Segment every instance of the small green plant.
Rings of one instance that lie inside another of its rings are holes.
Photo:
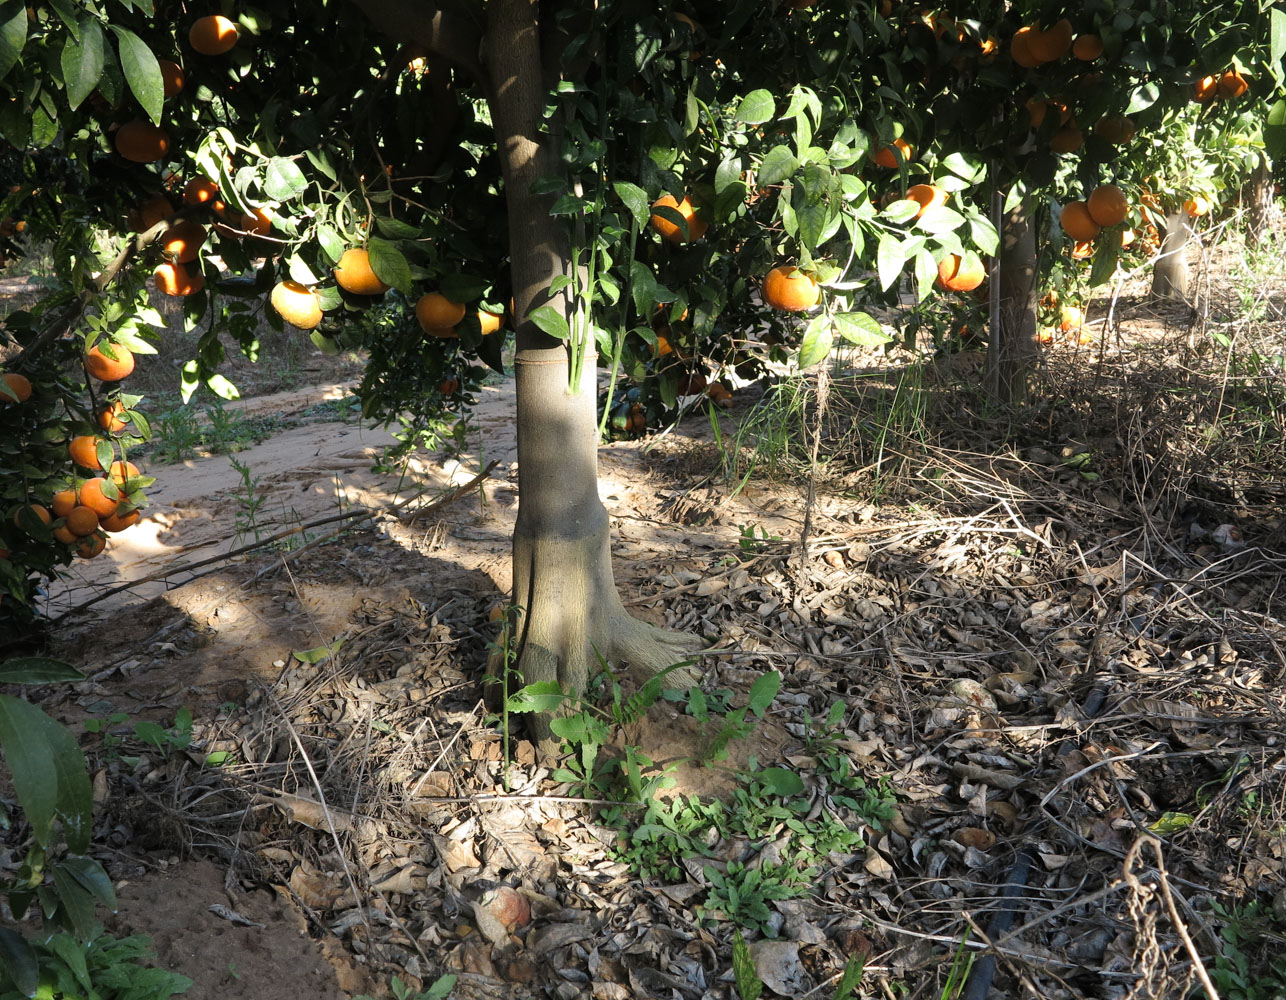
[[[394,975],[390,984],[390,990],[395,1000],[444,1000],[454,987],[457,979],[456,975],[443,975],[436,980],[425,990],[417,992]],[[364,995],[353,996],[353,1000],[374,1000],[374,998]]]
[[[197,457],[202,437],[195,414],[187,406],[179,406],[159,416],[157,420],[153,446],[153,456],[162,463],[176,463]]]
[[[735,934],[733,942],[733,968],[735,985],[740,1000],[759,1000],[765,985],[757,972],[748,945],[739,929]],[[836,985],[832,1000],[851,1000],[854,992],[861,982],[864,972],[864,960],[854,957],[850,957]]]
[[[258,491],[259,477],[252,476],[250,468],[233,458],[230,463],[241,478],[241,484],[234,493],[237,509],[235,524],[235,537],[238,544],[248,537],[252,537],[256,543],[261,540],[260,516],[268,498]]]
[[[495,640],[487,644],[490,654],[488,663],[490,672],[482,679],[485,685],[499,685],[501,696],[501,708],[499,714],[490,718],[487,723],[498,723],[502,740],[503,782],[505,790],[509,792],[510,730],[510,687],[521,683],[521,674],[517,668],[517,655],[516,632],[521,609],[517,605],[509,604],[500,609],[500,630]]]
[[[709,739],[702,757],[708,764],[725,759],[728,753],[727,747],[730,742],[744,739],[752,733],[757,723],[746,719],[747,712],[761,721],[780,689],[781,675],[774,670],[763,674],[753,683],[749,693],[747,706],[739,709],[728,709],[725,704],[722,712],[712,716],[709,705],[702,691],[694,686],[688,692],[688,711],[702,723],[704,729],[712,728],[712,722],[717,721],[717,728]]]
[[[739,549],[743,560],[759,555],[767,551],[768,544],[782,541],[779,536],[771,535],[762,526],[755,524],[747,524],[740,527]]]
[[[1214,968],[1209,970],[1211,980],[1224,1000],[1274,1000],[1286,994],[1286,955],[1282,955],[1278,946],[1285,928],[1272,909],[1253,899],[1250,903],[1225,906],[1217,902],[1212,903],[1213,912],[1223,922],[1219,932],[1221,952],[1215,957]]]

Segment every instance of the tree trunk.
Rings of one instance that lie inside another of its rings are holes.
[[[1032,373],[1038,353],[1037,328],[1037,267],[1034,228],[1030,218],[1031,200],[1029,195],[1004,216],[1001,231],[1001,244],[993,293],[996,298],[995,314],[998,318],[991,335],[988,357],[988,391],[995,400],[1008,404],[1020,403],[1027,397]]]
[[[1261,152],[1258,165],[1241,189],[1241,201],[1247,217],[1247,239],[1252,244],[1258,244],[1267,232],[1271,217],[1273,201],[1273,180],[1266,156]]]
[[[1166,216],[1165,230],[1160,249],[1160,255],[1154,265],[1151,292],[1153,297],[1176,300],[1187,300],[1189,274],[1185,254],[1185,250],[1190,234],[1188,216],[1180,210]]]
[[[525,682],[557,680],[565,690],[583,693],[599,659],[654,672],[681,660],[697,645],[694,637],[668,632],[631,618],[622,605],[612,576],[608,516],[597,491],[596,371],[592,353],[585,361],[579,386],[569,386],[570,367],[567,347],[526,319],[534,305],[550,304],[563,313],[574,330],[576,305],[568,289],[549,295],[550,281],[571,271],[570,244],[564,226],[549,215],[553,196],[532,194],[533,181],[556,174],[558,135],[539,131],[544,100],[537,5],[531,0],[495,0],[489,7],[490,103],[504,175],[516,311],[517,430],[520,504],[513,542],[513,600],[520,609],[517,663]],[[546,717],[533,723],[541,754],[547,757],[558,751]]]

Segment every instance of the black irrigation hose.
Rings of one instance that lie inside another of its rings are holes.
[[[1018,909],[1017,901],[1023,894],[1036,853],[1034,847],[1026,846],[1019,851],[998,898],[1005,902],[994,914],[987,927],[988,940],[994,940],[1009,931]],[[983,956],[975,962],[960,1000],[985,1000],[991,986],[997,964],[997,956],[993,953]]]

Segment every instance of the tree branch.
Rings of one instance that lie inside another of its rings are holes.
[[[365,13],[374,26],[387,35],[418,46],[430,54],[438,56],[465,71],[482,86],[486,87],[487,79],[479,58],[482,35],[481,29],[462,15],[440,10],[430,3],[418,3],[411,0],[353,0],[354,4]]]

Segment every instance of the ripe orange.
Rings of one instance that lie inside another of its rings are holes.
[[[1191,217],[1199,217],[1209,213],[1212,207],[1210,200],[1201,195],[1194,195],[1193,197],[1185,201],[1182,206],[1185,213]]]
[[[164,98],[168,99],[173,97],[182,91],[185,80],[183,70],[177,63],[167,60],[157,60],[162,74]]]
[[[1235,69],[1231,69],[1221,75],[1218,82],[1218,93],[1221,98],[1235,98],[1243,96],[1248,91],[1249,85],[1245,78]]]
[[[270,303],[273,309],[287,322],[302,330],[310,330],[315,328],[322,322],[323,312],[315,293],[306,286],[293,280],[283,280],[274,287],[270,296]]]
[[[1089,216],[1097,224],[1104,227],[1114,226],[1124,221],[1129,212],[1130,205],[1124,193],[1116,185],[1108,184],[1097,187],[1090,195],[1086,203]]]
[[[921,206],[914,217],[918,219],[930,209],[936,206],[945,204],[948,198],[948,193],[943,189],[930,184],[918,184],[910,187],[907,191],[907,199],[915,201]]]
[[[213,56],[224,54],[236,45],[238,38],[238,30],[236,24],[222,15],[210,15],[197,19],[190,28],[189,41],[193,49],[202,55]]]
[[[84,536],[96,531],[99,526],[99,516],[95,511],[87,506],[81,505],[73,508],[66,516],[66,527],[73,534],[77,536]]]
[[[73,438],[69,445],[69,454],[75,464],[86,469],[100,469],[96,451],[97,443],[100,439],[92,435],[80,435]]]
[[[439,392],[444,396],[454,395],[458,390],[460,384],[458,378],[453,378],[444,379],[439,385]]]
[[[119,488],[123,488],[127,480],[141,475],[138,467],[131,462],[122,462],[118,460],[112,462],[108,471],[108,475]]]
[[[1094,129],[1095,133],[1108,142],[1118,144],[1130,141],[1136,135],[1136,129],[1133,120],[1124,116],[1114,116],[1099,120]]]
[[[17,398],[18,403],[26,402],[32,394],[32,384],[28,378],[18,373],[7,373],[0,377]],[[0,394],[0,402],[7,403],[14,402],[14,399],[6,394]]]
[[[1074,243],[1070,253],[1073,259],[1082,260],[1093,256],[1094,252],[1094,247],[1091,241],[1079,241]]]
[[[217,200],[219,192],[218,185],[206,177],[198,176],[189,181],[185,186],[182,193],[182,199],[187,204],[193,205],[214,202],[213,207],[218,211],[224,207],[222,203]]]
[[[1075,58],[1082,61],[1093,61],[1103,54],[1104,46],[1100,36],[1096,34],[1082,34],[1073,42],[1072,53]]]
[[[804,311],[816,305],[820,298],[820,289],[813,277],[795,267],[788,265],[782,265],[770,270],[764,279],[762,287],[762,296],[765,303],[772,308],[784,311]]]
[[[78,506],[77,491],[71,488],[55,492],[51,504],[52,510],[55,517],[65,517]]]
[[[93,558],[98,555],[104,550],[106,543],[106,538],[100,534],[95,534],[86,537],[81,541],[76,550],[76,557],[87,559]]]
[[[123,514],[113,514],[103,518],[99,522],[102,529],[108,532],[121,532],[139,521],[141,515],[137,509]]]
[[[204,286],[204,275],[199,269],[192,271],[180,263],[164,262],[154,270],[155,283],[158,290],[167,295],[176,296],[187,296],[201,291]]]
[[[174,208],[164,194],[158,194],[139,205],[137,211],[139,232],[146,232],[162,221],[174,215]]]
[[[421,296],[415,306],[416,317],[422,329],[426,332],[450,330],[465,317],[466,309],[465,305],[451,300],[440,292],[430,292]]]
[[[1077,306],[1063,306],[1060,312],[1060,329],[1065,332],[1073,330],[1078,330],[1083,326],[1084,318],[1083,311]]]
[[[665,240],[674,243],[699,240],[705,233],[709,225],[697,216],[697,209],[686,195],[680,203],[672,195],[666,194],[654,202],[652,208],[667,207],[675,210],[686,221],[688,233],[686,238],[681,227],[669,219],[655,213],[649,218],[653,227]]]
[[[1065,204],[1060,213],[1060,224],[1064,231],[1075,241],[1087,241],[1092,240],[1098,236],[1102,227],[1093,219],[1085,202],[1079,201],[1074,201]]]
[[[53,529],[52,534],[56,540],[65,544],[73,544],[78,540],[78,536],[66,526],[61,526]],[[97,526],[97,518],[95,518],[95,523]]]
[[[990,61],[998,51],[999,47],[999,43],[997,39],[994,35],[989,35],[979,42],[980,54],[984,61]]]
[[[499,330],[503,324],[504,315],[491,312],[484,309],[479,309],[476,314],[478,319],[482,335],[486,336]]]
[[[89,375],[101,381],[118,381],[130,375],[136,366],[133,354],[122,345],[114,344],[109,346],[115,358],[109,357],[97,344],[85,354],[85,367]]]
[[[895,149],[900,152],[903,162],[910,162],[914,157],[914,148],[902,138],[896,138],[891,146],[884,146],[873,154],[872,158],[877,165],[891,169],[896,169],[899,165]]]
[[[1205,102],[1212,99],[1217,95],[1218,89],[1218,79],[1212,75],[1207,75],[1199,79],[1194,86],[1194,100],[1201,102]]]
[[[200,248],[208,237],[208,232],[204,226],[192,219],[184,219],[166,231],[161,238],[163,252],[181,263],[188,263],[197,260]]]
[[[971,291],[981,285],[986,276],[985,270],[980,261],[968,265],[960,255],[949,254],[939,264],[938,270],[939,276],[936,283],[941,289],[960,291]]]
[[[658,332],[656,339],[656,344],[653,352],[654,356],[661,357],[673,353],[673,348],[666,334]]]
[[[1030,38],[1029,46],[1031,54],[1041,62],[1053,62],[1062,58],[1072,46],[1074,34],[1070,21],[1064,18],[1047,30],[1033,32]]]
[[[36,504],[32,504],[15,510],[13,517],[13,523],[16,527],[25,528],[29,518],[23,511],[30,511],[42,522],[46,525],[51,524],[53,518],[49,510],[43,506]]]
[[[161,159],[169,152],[169,137],[165,130],[148,122],[135,119],[121,126],[115,133],[114,144],[121,156],[130,161],[140,163],[150,163]]]
[[[1049,144],[1051,150],[1060,154],[1073,152],[1081,148],[1084,142],[1082,133],[1077,127],[1065,125],[1057,130],[1052,137]]]
[[[1034,53],[1032,49],[1033,37],[1039,33],[1039,29],[1032,26],[1025,26],[1018,29],[1010,41],[1010,56],[1016,64],[1025,68],[1035,68],[1041,61]]]
[[[115,513],[118,505],[118,500],[105,495],[103,488],[108,481],[102,477],[95,477],[82,483],[80,489],[80,503],[94,511],[97,516],[105,517]]]
[[[124,430],[128,426],[128,422],[120,416],[125,410],[124,405],[118,400],[109,406],[101,409],[97,416],[97,423],[103,430],[112,433],[117,433]]]
[[[241,227],[247,232],[257,236],[267,236],[272,232],[273,224],[273,215],[268,208],[256,208],[250,213],[243,214],[241,220]]]
[[[362,248],[352,248],[345,250],[333,272],[339,286],[350,293],[358,295],[381,295],[391,287],[380,280],[371,267],[368,251]]]

